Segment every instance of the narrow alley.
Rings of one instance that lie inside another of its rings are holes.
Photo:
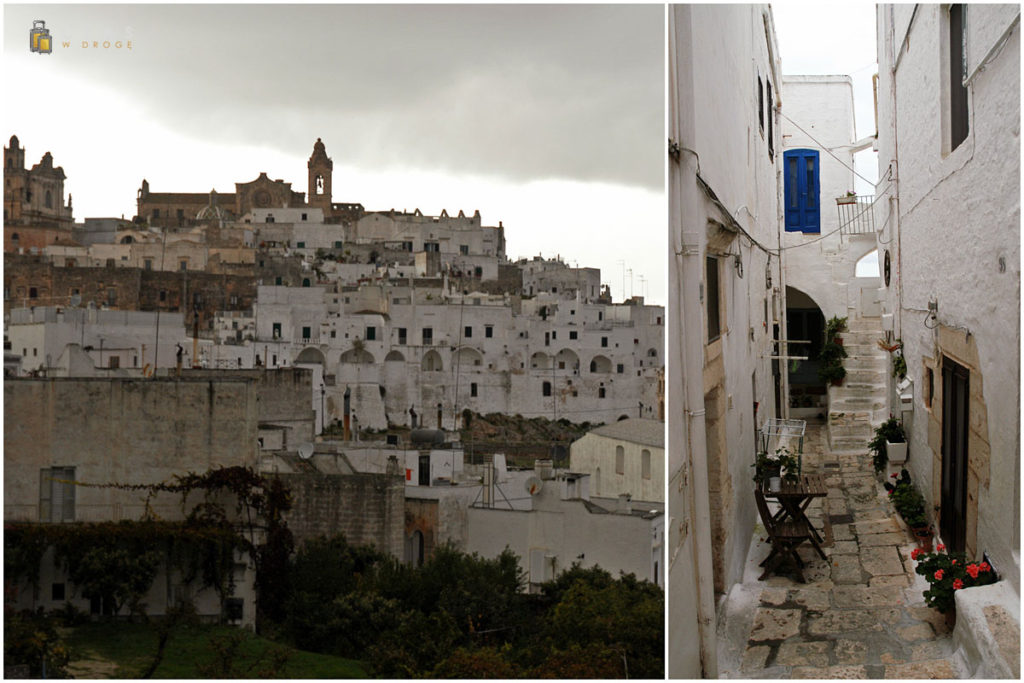
[[[720,676],[734,678],[962,678],[966,672],[958,663],[945,616],[925,605],[910,554],[915,545],[873,471],[870,455],[831,454],[827,446],[825,424],[808,424],[803,461],[805,474],[825,474],[829,494],[808,507],[808,517],[817,529],[829,529],[823,547],[830,560],[824,562],[807,543],[800,548],[806,585],[789,576],[790,565],[784,562],[764,581],[757,581],[763,569],[757,565],[769,552],[763,527],[758,523],[743,580],[730,594],[726,617],[719,625]]]

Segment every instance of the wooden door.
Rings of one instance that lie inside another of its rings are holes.
[[[969,373],[967,369],[948,358],[944,358],[942,369],[943,388],[942,409],[942,456],[940,533],[951,553],[965,551],[967,507],[967,477],[969,410]]]

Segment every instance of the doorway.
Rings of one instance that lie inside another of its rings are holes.
[[[947,357],[943,357],[942,372],[943,389],[942,402],[942,441],[941,502],[940,531],[942,538],[951,552],[964,552],[966,539],[968,438],[969,420],[969,370]]]

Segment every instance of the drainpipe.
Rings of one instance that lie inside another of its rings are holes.
[[[696,183],[697,159],[694,150],[695,131],[692,72],[693,56],[691,16],[688,7],[668,7],[669,36],[670,135],[679,142],[680,150],[670,161],[670,180],[669,196],[673,259],[679,283],[676,316],[684,333],[675,336],[681,358],[682,412],[685,416],[686,438],[683,469],[689,467],[693,476],[689,516],[693,521],[694,567],[698,592],[697,615],[702,672],[705,678],[718,678],[717,659],[716,616],[714,599],[710,508],[707,461],[704,400],[703,392],[704,336],[702,293],[706,236],[704,223],[698,209],[704,202]],[[680,414],[679,407],[671,406],[671,413]],[[671,172],[678,163],[678,173]],[[681,26],[676,26],[677,15]]]

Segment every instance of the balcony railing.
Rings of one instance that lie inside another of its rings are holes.
[[[840,226],[842,234],[868,234],[875,233],[873,207],[874,195],[859,196],[849,196],[836,198]]]

